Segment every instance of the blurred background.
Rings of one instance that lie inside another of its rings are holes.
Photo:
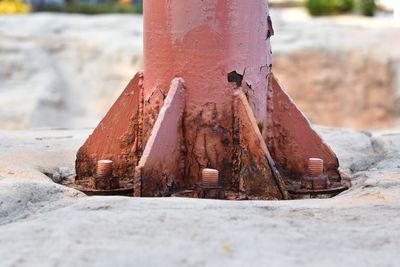
[[[142,5],[140,0],[0,0],[0,130],[11,130],[48,127],[67,128],[95,127],[132,77],[143,66],[142,49]],[[321,125],[379,131],[397,131],[400,127],[400,0],[270,0],[271,14],[276,35],[271,39],[274,57],[273,71],[302,110],[312,122]]]

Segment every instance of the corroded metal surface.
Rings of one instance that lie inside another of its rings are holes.
[[[304,198],[328,198],[333,197],[349,189],[347,186],[345,186],[339,185],[341,186],[334,187],[327,189],[317,189],[313,190],[303,189],[293,189],[289,188],[288,191],[295,199]]]
[[[310,158],[308,161],[308,172],[306,176],[302,177],[301,183],[301,187],[302,189],[306,189],[319,190],[328,189],[329,185],[329,180],[327,176],[326,175],[325,176],[323,171],[324,167],[324,162],[322,159],[316,158]]]
[[[171,81],[174,77],[182,77],[186,84],[186,108],[183,123],[185,148],[187,153],[185,165],[185,180],[187,185],[201,182],[201,170],[208,167],[219,169],[222,182],[226,187],[230,187],[232,146],[232,95],[238,84],[227,81],[227,75],[233,72],[237,73],[244,83],[251,85],[252,90],[248,92],[249,100],[259,124],[263,124],[266,117],[266,98],[265,89],[267,85],[266,79],[271,61],[270,44],[266,39],[268,30],[267,1],[258,1],[228,0],[224,1],[212,0],[204,1],[192,0],[178,1],[156,0],[145,0],[144,5],[144,70],[146,77],[144,81],[144,97],[154,104],[146,106],[145,113],[146,133],[151,131],[159,107],[156,102],[160,93],[166,95]]]
[[[141,114],[142,92],[143,73],[138,73],[131,81],[112,107],[85,143],[79,150],[77,154],[76,166],[77,180],[86,179],[95,175],[98,160],[106,158],[114,161],[114,174],[122,179],[128,179],[133,176],[135,167],[140,159],[142,151],[141,132],[141,123],[140,118]]]
[[[129,183],[130,182],[125,181],[119,184],[118,188],[99,189],[93,188],[91,184],[90,185],[90,180],[79,180],[74,183],[71,187],[84,193],[89,196],[112,196],[116,195],[121,196],[132,196],[134,191],[134,187],[133,184]]]
[[[272,22],[268,14],[267,1],[219,0],[200,1],[196,0],[177,1],[159,0],[145,0],[144,5],[144,73],[136,76],[77,154],[77,181],[93,175],[96,160],[106,157],[114,161],[114,174],[134,184],[134,195],[147,197],[177,195],[181,192],[194,197],[202,197],[198,190],[202,182],[202,172],[206,167],[218,170],[220,187],[227,199],[289,199],[283,179],[303,173],[309,157],[322,157],[327,163],[327,170],[330,175],[337,175],[337,159],[330,149],[326,146],[274,79],[271,72],[271,51],[269,39],[273,34]]]
[[[324,162],[324,172],[331,177],[339,177],[338,169],[339,165],[338,159],[332,150],[312,128],[309,122],[301,111],[299,111],[295,104],[271,73],[268,80],[270,80],[268,92],[268,97],[269,101],[267,106],[269,115],[267,144],[272,156],[282,172],[286,175],[292,177],[301,177],[305,175],[307,171],[309,158],[321,158]]]
[[[142,156],[136,168],[135,181],[135,196],[144,196],[148,197],[155,196],[165,196],[169,195],[176,190],[182,187],[183,179],[184,175],[182,166],[183,162],[183,157],[181,149],[183,143],[182,134],[182,118],[185,105],[185,91],[183,79],[175,78],[172,82],[168,95],[160,112],[152,130],[149,140],[148,140]]]
[[[269,152],[260,132],[250,107],[244,94],[240,89],[235,94],[235,111],[234,115],[235,119],[235,126],[237,129],[235,132],[238,136],[237,150],[238,154],[234,155],[237,159],[240,171],[238,172],[239,188],[240,193],[252,199],[287,199],[287,193],[280,176],[277,173],[275,167],[270,165],[269,160]]]

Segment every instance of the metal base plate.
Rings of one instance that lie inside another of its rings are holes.
[[[71,185],[71,187],[84,193],[89,196],[93,196],[97,195],[102,196],[133,196],[133,193],[134,187],[132,183],[124,182],[120,182],[120,188],[116,189],[102,190],[96,189],[92,189],[89,185],[89,181],[78,181]]]
[[[344,191],[348,190],[349,188],[345,186],[341,186],[339,187],[324,189],[312,190],[300,189],[294,190],[296,189],[288,189],[288,191],[290,194],[299,195],[331,195],[332,197],[337,195]]]

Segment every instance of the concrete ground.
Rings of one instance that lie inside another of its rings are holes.
[[[374,136],[370,134],[343,129],[317,128],[338,155],[343,171],[351,175],[354,186],[348,191],[332,199],[324,200],[275,201],[219,201],[176,198],[156,199],[143,199],[123,197],[87,197],[78,192],[56,184],[42,172],[52,173],[57,171],[66,175],[73,171],[75,153],[91,130],[60,130],[0,131],[0,266],[208,266],[398,266],[400,258],[400,135],[395,134]]]

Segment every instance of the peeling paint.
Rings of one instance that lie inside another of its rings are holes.
[[[106,158],[115,161],[115,174],[134,183],[134,196],[168,196],[188,190],[196,191],[202,181],[202,170],[208,167],[219,171],[219,183],[229,199],[288,199],[284,181],[278,169],[284,174],[300,175],[309,156],[323,158],[327,164],[326,170],[332,175],[337,174],[337,158],[313,130],[308,122],[276,81],[271,72],[271,61],[269,37],[273,35],[272,22],[267,12],[267,1],[261,0],[248,1],[236,0],[188,0],[184,1],[146,0],[144,4],[144,40],[145,72],[137,75],[79,151],[77,158],[77,180],[93,175],[94,163],[99,159]],[[193,197],[205,194],[190,193]]]

